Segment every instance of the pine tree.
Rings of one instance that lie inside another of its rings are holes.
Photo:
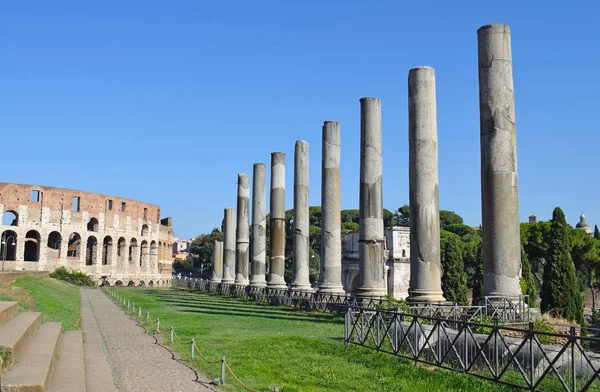
[[[483,303],[483,263],[482,244],[480,241],[477,249],[477,253],[475,265],[475,272],[473,278],[473,295],[472,304],[477,305]]]
[[[600,230],[599,230],[597,225],[595,225],[594,236],[595,239],[600,239]]]
[[[562,210],[558,206],[554,209],[548,241],[549,245],[544,271],[543,288],[541,307],[542,312],[549,312],[554,316],[576,321],[583,324],[583,299],[579,291],[573,262],[570,255],[569,232],[569,228],[565,220],[565,216]]]
[[[521,281],[522,293],[529,296],[529,307],[536,307],[537,292],[535,278],[532,272],[532,268],[525,251],[523,245],[521,248],[521,254],[522,274]]]
[[[467,303],[468,299],[467,276],[464,267],[460,242],[460,237],[454,234],[450,234],[445,239],[442,249],[442,265],[443,269],[442,282],[442,287],[445,299],[449,301],[459,303]]]

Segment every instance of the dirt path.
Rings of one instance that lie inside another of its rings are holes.
[[[209,386],[196,381],[196,376],[193,371],[184,365],[172,359],[171,353],[164,348],[156,344],[154,338],[148,335],[127,315],[103,293],[99,290],[86,290],[81,294],[87,296],[111,362],[114,373],[118,381],[118,386],[121,392],[140,391],[217,391]],[[200,381],[204,383],[208,381],[203,375],[199,375]]]

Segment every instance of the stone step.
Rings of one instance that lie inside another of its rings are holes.
[[[2,387],[2,392],[22,392],[45,391],[48,384],[54,363],[59,342],[62,323],[58,322],[49,322],[41,325],[38,332],[29,343],[17,363],[6,372]]]
[[[85,383],[84,356],[83,349],[83,336],[81,331],[67,331],[62,336],[57,359],[52,376],[49,383],[48,392],[86,392]]]
[[[7,322],[18,314],[18,302],[0,302],[0,326],[4,325]]]
[[[15,362],[36,333],[40,325],[41,319],[41,313],[37,312],[26,312],[24,313],[20,313],[7,322],[4,326],[0,327],[0,345],[3,351],[8,354],[9,364]]]
[[[86,392],[116,392],[115,384],[106,359],[98,333],[89,302],[86,296],[82,296],[82,305],[81,309],[82,321],[82,328],[84,341],[83,346],[84,356],[85,382]]]

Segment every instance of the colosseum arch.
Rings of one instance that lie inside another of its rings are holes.
[[[31,230],[26,233],[24,255],[24,261],[30,261],[35,262],[39,261],[40,251],[40,247],[41,237],[38,231],[34,230]]]
[[[141,229],[141,236],[145,237],[148,236],[148,230],[149,232],[148,226],[144,224]]]
[[[2,225],[5,226],[18,226],[18,213],[12,210],[7,210],[9,211],[4,212],[2,216]]]
[[[117,259],[118,265],[124,265],[125,263],[127,251],[126,241],[125,238],[121,237],[118,239],[117,252]]]
[[[46,258],[49,260],[59,260],[61,255],[61,249],[62,237],[60,233],[56,231],[52,231],[48,236],[47,245],[47,254]]]
[[[87,226],[87,231],[98,232],[99,224],[97,219],[96,218],[92,218],[88,221]]]
[[[163,243],[164,242],[160,241],[158,243],[158,258],[159,260],[163,260],[163,256],[164,252]]]
[[[103,241],[102,266],[103,265],[111,265],[113,260],[112,259],[113,242],[112,237],[108,236],[106,236]]]
[[[129,263],[135,263],[135,261],[139,259],[138,251],[139,253],[139,248],[137,244],[137,239],[133,238],[132,238],[130,242],[129,251],[129,255],[128,257]]]
[[[140,267],[144,266],[146,262],[146,258],[148,255],[148,244],[146,240],[144,240],[141,242],[140,251]]]
[[[11,230],[7,230],[2,233],[0,255],[3,260],[10,261],[16,261],[17,241],[17,233]]]
[[[86,255],[86,265],[93,265],[97,264],[97,248],[98,242],[96,238],[97,237],[91,236],[87,238]]]
[[[159,265],[158,264],[158,249],[156,241],[151,241],[150,246],[150,264],[152,268],[156,268],[155,266]]]
[[[81,253],[81,237],[78,233],[74,232],[69,235],[67,253],[67,257],[74,257],[79,258]]]

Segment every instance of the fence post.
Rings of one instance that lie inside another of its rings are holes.
[[[468,326],[467,321],[467,317],[465,314],[463,317],[464,325],[463,323],[464,345],[464,360],[463,365],[464,363],[464,369],[465,373],[467,372],[468,364],[468,341],[467,330]]]
[[[344,330],[344,343],[345,347],[348,347],[349,336],[349,321],[350,317],[349,315],[350,309],[348,308],[344,316],[345,317]]]
[[[142,316],[142,310],[141,305],[138,309],[138,318],[141,318]]]
[[[575,336],[576,334],[574,325],[570,327],[571,343],[571,362],[572,380],[572,384],[571,391],[576,391],[576,365],[575,354],[576,340]]]
[[[279,387],[278,386],[274,386],[273,392],[279,392]]]
[[[494,380],[496,380],[497,382],[498,372],[499,361],[498,354],[498,318],[496,317],[495,316],[493,320],[494,324],[493,332],[494,334]]]
[[[195,358],[195,342],[194,338],[192,338],[191,347],[191,359],[194,360]]]
[[[530,341],[529,351],[530,371],[530,384],[531,388],[535,383],[535,378],[534,357],[534,353],[533,346],[535,339],[534,329],[534,325],[532,321],[528,323],[529,327],[529,331]]]
[[[147,311],[146,314],[146,320],[149,321],[150,319],[149,311]]]
[[[221,385],[224,385],[225,383],[225,363],[226,357],[224,356],[222,356],[221,361]]]
[[[173,345],[174,343],[174,328],[175,327],[171,326],[170,333],[170,344]]]
[[[157,318],[156,325],[156,333],[159,333],[160,325],[160,320],[161,319]]]

